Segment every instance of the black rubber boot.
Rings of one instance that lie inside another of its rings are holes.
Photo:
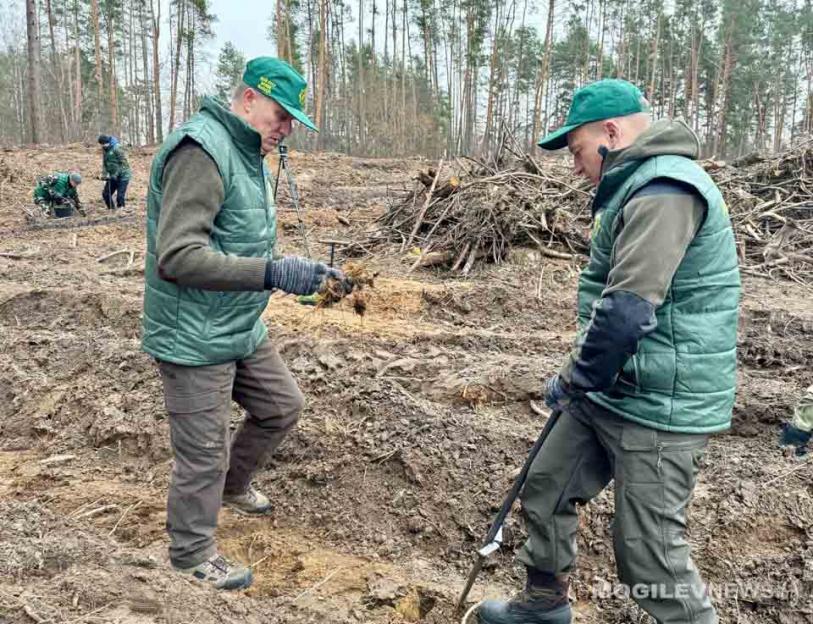
[[[485,601],[477,610],[479,624],[572,624],[572,614],[568,599],[569,578],[565,576],[556,576],[528,568],[528,578],[525,590],[509,601],[499,601],[493,600]]]

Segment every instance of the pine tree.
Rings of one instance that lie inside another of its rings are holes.
[[[246,63],[246,59],[242,52],[237,49],[232,42],[226,42],[223,46],[218,57],[216,72],[216,78],[215,93],[218,98],[225,101],[229,100],[234,89],[241,80],[243,71]]]

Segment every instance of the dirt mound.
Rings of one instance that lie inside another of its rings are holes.
[[[56,515],[38,502],[32,501],[26,502],[2,501],[0,505],[0,573],[5,577],[22,580],[30,575],[49,577],[64,571],[78,561],[102,562],[105,557],[105,545],[95,536],[84,532],[77,526],[70,527],[71,539],[66,540],[62,532],[68,532],[69,521]]]
[[[742,317],[740,328],[741,336],[738,346],[738,353],[740,361],[759,368],[766,369],[794,367],[804,368],[813,362],[813,313],[807,318],[783,311],[765,310],[746,310]]]
[[[138,336],[140,308],[139,302],[125,300],[120,297],[93,292],[78,292],[74,290],[55,291],[51,289],[45,290],[36,289],[7,294],[0,298],[0,324],[30,329],[75,330],[80,328],[93,329],[104,327],[119,331],[121,336],[134,338]]]

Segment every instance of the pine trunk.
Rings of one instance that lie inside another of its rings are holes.
[[[74,32],[75,40],[74,44],[75,84],[73,114],[73,120],[74,124],[78,130],[82,118],[83,98],[83,88],[81,64],[79,20],[79,5],[78,0],[74,0]]]
[[[97,114],[99,123],[101,124],[101,113],[103,109],[104,97],[104,88],[102,66],[102,58],[100,34],[100,17],[98,0],[91,0],[91,21],[94,33],[94,43],[95,77],[97,84],[97,95],[98,99],[97,106]]]
[[[655,36],[652,47],[650,73],[650,78],[647,90],[647,100],[652,104],[655,91],[655,85],[657,73],[657,68],[659,52],[661,29],[662,14],[659,10],[656,20],[656,27]]]
[[[41,97],[41,50],[38,26],[37,10],[35,0],[26,0],[27,35],[28,53],[28,101],[30,136],[31,142],[35,144],[40,143],[44,130],[42,123],[42,119],[40,103]]]
[[[495,8],[494,27],[489,68],[488,97],[487,102],[485,127],[482,146],[483,151],[486,153],[490,150],[495,101],[497,88],[496,71],[497,73],[497,52],[500,27],[500,6],[498,3]]]
[[[364,79],[363,54],[363,35],[364,31],[363,8],[363,0],[359,0],[359,31],[357,51],[357,67],[358,79],[357,102],[359,148],[363,154],[366,149],[366,134],[365,127],[366,121]]]
[[[150,8],[152,23],[152,65],[153,69],[152,73],[154,101],[154,124],[156,135],[156,141],[159,143],[163,142],[163,131],[162,102],[160,84],[160,67],[159,46],[160,32],[161,10],[161,0],[158,0],[158,10],[156,14],[153,0],[150,0]]]
[[[184,29],[185,0],[179,0],[177,5],[176,14],[177,16],[176,31],[175,52],[172,67],[170,102],[169,133],[173,130],[175,126],[176,111],[180,65],[180,57],[181,53]]]
[[[153,100],[149,71],[149,59],[147,41],[147,27],[144,0],[139,3],[139,24],[141,40],[142,64],[145,108],[146,134],[145,140],[149,144],[155,143],[155,128],[154,123]]]
[[[545,34],[543,58],[540,64],[536,84],[535,92],[534,115],[532,136],[535,141],[544,131],[543,123],[547,124],[547,111],[545,111],[545,117],[543,121],[542,112],[542,102],[548,80],[548,74],[550,66],[550,60],[552,48],[554,17],[555,11],[555,0],[549,0],[546,34]]]
[[[108,4],[106,15],[106,24],[108,36],[108,59],[109,73],[110,95],[110,117],[112,130],[115,134],[119,132],[118,112],[117,89],[115,67],[115,37],[113,27],[112,5]]]
[[[328,78],[327,67],[327,48],[328,26],[328,0],[319,0],[319,17],[320,25],[318,67],[318,81],[315,96],[315,121],[317,126],[323,130],[324,122],[323,115],[324,101],[326,94],[326,83]],[[324,139],[324,132],[320,132],[317,136],[317,148],[322,148]]]

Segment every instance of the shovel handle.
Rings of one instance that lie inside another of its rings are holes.
[[[516,478],[509,493],[506,497],[500,510],[494,519],[484,542],[483,547],[487,545],[493,541],[503,524],[527,478],[528,473],[532,464],[553,427],[561,414],[561,410],[553,410],[538,438],[531,449],[519,474]]]
[[[506,497],[500,510],[493,521],[483,544],[483,548],[493,542],[503,525],[505,520],[520,492],[527,478],[528,473],[532,464],[553,427],[561,414],[561,410],[553,410],[538,438],[531,449],[519,474],[516,478],[510,491]],[[462,608],[470,591],[474,584],[486,558],[478,552],[476,559],[457,604],[458,609]]]

